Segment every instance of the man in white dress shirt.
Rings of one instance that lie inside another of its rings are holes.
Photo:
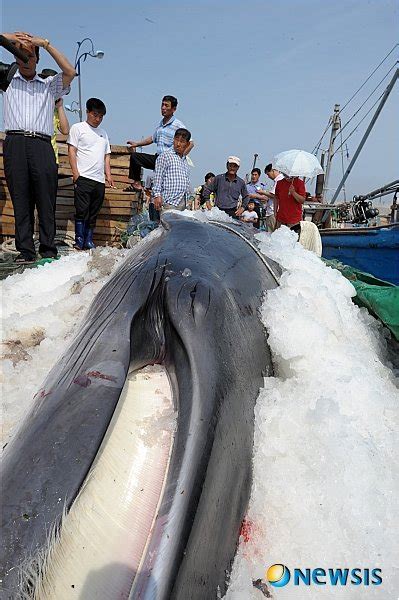
[[[28,55],[29,59],[26,64],[16,57],[18,69],[3,96],[4,125],[6,136],[4,143],[4,163],[5,175],[14,209],[15,223],[15,243],[19,253],[15,262],[35,262],[36,254],[33,238],[34,228],[34,210],[36,206],[39,218],[39,252],[42,258],[56,258],[57,252],[54,240],[56,230],[55,221],[55,213],[57,186],[57,167],[51,141],[53,133],[53,117],[55,100],[63,96],[69,89],[69,85],[77,73],[66,57],[55,48],[48,39],[21,32],[2,35],[15,44]],[[42,80],[37,74],[36,69],[39,58],[39,48],[44,48],[56,62],[62,72]]]

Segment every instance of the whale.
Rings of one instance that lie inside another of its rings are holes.
[[[273,363],[259,311],[266,291],[278,287],[279,267],[259,253],[250,227],[239,223],[203,222],[171,211],[162,215],[159,228],[135,246],[92,302],[71,345],[58,360],[34,398],[34,405],[5,449],[1,469],[2,493],[2,539],[1,560],[2,598],[107,598],[203,600],[220,597],[225,594],[251,492],[255,401],[266,377],[273,376]],[[107,458],[112,437],[115,454]],[[100,492],[93,488],[105,476]],[[118,502],[123,519],[116,516]],[[102,552],[99,563],[92,562]]]

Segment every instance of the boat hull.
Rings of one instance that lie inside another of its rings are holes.
[[[399,223],[387,226],[380,227],[345,229],[330,229],[321,231],[323,250],[323,257],[327,259],[334,259],[363,271],[371,274],[380,279],[399,285]]]

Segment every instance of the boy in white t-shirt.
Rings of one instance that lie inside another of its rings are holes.
[[[97,216],[103,204],[105,193],[105,180],[110,187],[115,187],[111,176],[110,159],[111,151],[108,136],[104,129],[99,127],[106,112],[105,104],[97,98],[90,98],[86,104],[87,120],[73,125],[70,130],[69,136],[67,140],[69,161],[71,166],[74,184],[75,222],[75,248],[80,250],[94,248],[93,235]]]
[[[246,209],[242,214],[240,218],[240,220],[245,222],[254,224],[258,222],[258,216],[254,209],[255,209],[255,203],[251,200],[250,200],[247,205]]]

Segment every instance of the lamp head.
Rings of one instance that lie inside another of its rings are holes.
[[[74,112],[77,113],[79,112],[79,103],[75,101],[73,101],[71,102],[73,103],[64,105],[65,109],[70,112]],[[75,104],[75,108],[74,106]]]
[[[100,50],[99,50],[95,52],[95,57],[99,59],[102,59],[104,56],[104,51]]]

